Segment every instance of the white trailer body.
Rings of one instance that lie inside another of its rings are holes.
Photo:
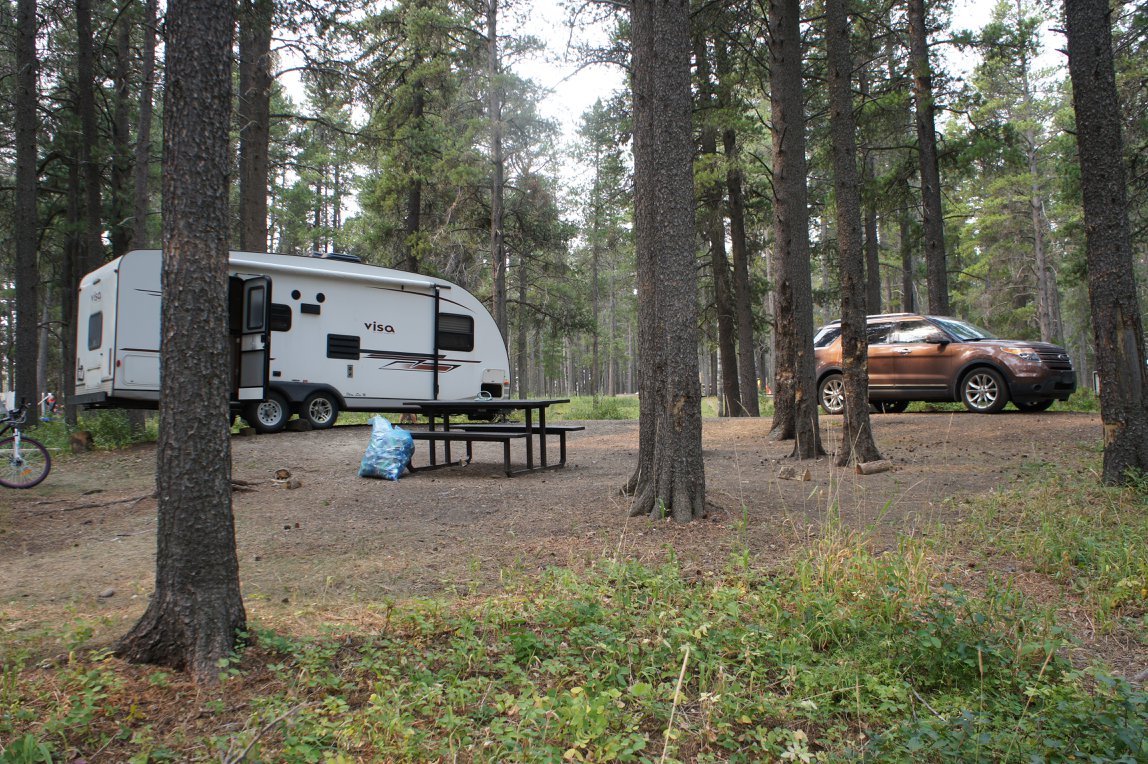
[[[482,304],[462,288],[440,279],[331,258],[235,252],[230,254],[234,389],[233,404],[257,430],[280,430],[291,413],[298,413],[316,427],[331,426],[338,411],[402,411],[404,402],[424,400],[476,400],[476,414],[481,416],[481,399],[509,396],[509,361],[500,331]],[[155,249],[130,252],[89,274],[81,281],[77,319],[76,402],[89,406],[154,407],[159,401],[160,285],[161,253]]]

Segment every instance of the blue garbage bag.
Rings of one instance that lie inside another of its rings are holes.
[[[372,427],[371,439],[361,463],[359,477],[384,478],[397,481],[409,462],[413,451],[413,440],[411,434],[405,430],[393,426],[388,420],[381,416],[375,416],[370,420]]]

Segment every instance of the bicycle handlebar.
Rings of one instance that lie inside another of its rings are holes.
[[[26,401],[15,409],[8,410],[5,418],[2,422],[17,425],[23,424],[26,420],[27,411],[30,406]]]

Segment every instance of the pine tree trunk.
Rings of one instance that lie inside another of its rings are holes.
[[[274,0],[242,0],[240,7],[239,50],[239,97],[237,101],[237,117],[239,128],[239,246],[243,251],[265,252],[268,245],[267,217],[268,211],[270,116],[270,104],[273,79],[271,71],[271,43],[274,8]]]
[[[727,168],[726,175],[730,242],[733,267],[733,288],[737,334],[739,391],[738,415],[760,417],[759,390],[754,327],[753,297],[749,269],[750,256],[746,231],[744,190],[739,143],[735,129],[728,128],[723,131],[723,146]],[[717,48],[717,66],[720,106],[728,110],[736,107],[732,94],[728,43],[718,43]]]
[[[864,224],[864,235],[866,295],[866,311],[870,314],[877,314],[882,312],[879,230],[876,203],[874,199],[869,199],[866,205]],[[866,160],[866,179],[872,179],[875,174],[875,157],[870,153]]]
[[[749,271],[749,250],[746,229],[743,184],[736,133],[732,130],[726,130],[723,139],[726,158],[729,165],[726,177],[729,209],[731,247],[733,262],[734,297],[738,338],[738,367],[740,399],[740,416],[760,417],[760,408],[754,325],[753,297]]]
[[[947,269],[944,238],[941,193],[938,162],[931,67],[929,59],[926,9],[924,0],[908,0],[908,11],[911,65],[913,72],[913,90],[921,185],[923,233],[928,285],[929,311],[934,314],[946,315],[950,313],[947,279]]]
[[[188,0],[170,6],[167,17],[167,88],[164,114],[163,235],[162,380],[157,469],[158,518],[155,592],[144,615],[118,645],[117,651],[128,660],[189,670],[198,680],[209,684],[219,679],[218,661],[232,654],[238,632],[245,627],[245,613],[240,593],[230,491],[228,265],[229,118],[231,105],[231,40],[234,17],[233,5],[226,0]]]
[[[1065,0],[1069,67],[1072,85],[1083,202],[1090,306],[1092,313],[1097,370],[1101,379],[1100,398],[1104,435],[1103,482],[1121,485],[1138,479],[1148,471],[1148,370],[1145,365],[1143,326],[1135,284],[1121,130],[1121,112],[1116,87],[1111,40],[1111,12],[1108,0]]]
[[[741,416],[738,368],[737,364],[735,311],[726,246],[723,203],[724,182],[716,177],[710,177],[712,170],[704,165],[717,159],[717,130],[708,122],[715,107],[714,90],[705,37],[700,32],[695,35],[694,50],[699,88],[699,96],[703,122],[700,139],[700,150],[704,176],[700,187],[703,207],[702,212],[703,226],[709,247],[717,330],[717,345],[721,369],[721,384],[722,388],[720,416]]]
[[[104,257],[102,237],[101,172],[100,167],[94,155],[98,141],[97,119],[95,102],[94,59],[90,0],[75,0],[77,39],[77,110],[81,125],[81,140],[79,146],[79,154],[84,184],[84,252],[80,273],[87,273],[103,264]]]
[[[15,404],[28,401],[34,404],[39,398],[35,371],[39,350],[38,312],[40,275],[37,251],[39,230],[37,209],[38,187],[38,155],[37,144],[38,122],[38,60],[36,54],[37,21],[35,0],[18,0],[16,26],[16,82],[15,105],[16,181],[13,215],[18,224],[14,228],[16,306],[15,371]]]
[[[850,48],[850,28],[844,0],[825,0],[826,43],[828,66],[831,132],[841,293],[842,362],[845,391],[842,437],[836,461],[837,466],[875,461],[881,458],[874,440],[869,415],[866,327],[866,289],[861,221],[860,189],[856,158],[856,133],[851,86],[852,56]]]
[[[139,248],[150,248],[150,240],[148,220],[150,208],[149,178],[150,174],[152,145],[151,137],[155,80],[155,64],[157,9],[157,0],[146,0],[143,24],[142,83],[139,98],[138,132],[134,151],[133,184],[133,231],[132,246]]]
[[[116,22],[116,34],[112,131],[111,184],[111,218],[110,233],[112,256],[117,257],[127,252],[131,246],[133,230],[130,219],[132,206],[131,172],[132,152],[130,136],[130,81],[129,77],[131,46],[131,13],[127,9]]]
[[[913,254],[913,246],[911,230],[910,210],[907,208],[902,210],[899,216],[899,244],[901,259],[902,284],[901,307],[902,312],[916,312]]]
[[[795,439],[794,457],[804,459],[823,455],[819,432],[813,347],[812,304],[804,126],[799,0],[771,0],[769,7],[770,36],[773,173],[775,196],[775,245],[777,253],[775,322],[777,338],[775,408],[771,439]]]
[[[695,244],[691,120],[689,0],[636,0],[631,4],[634,116],[635,243],[637,252],[639,303],[640,404],[641,410],[638,466],[629,485],[634,496],[630,514],[658,517],[668,514],[676,521],[688,521],[704,515],[705,489],[701,442],[701,395],[697,362],[698,336],[697,277],[694,265]]]
[[[503,237],[504,214],[503,209],[505,162],[503,154],[503,136],[501,92],[497,25],[498,17],[498,0],[487,0],[488,83],[488,118],[490,123],[492,175],[491,186],[491,222],[490,253],[493,271],[493,315],[506,343],[508,335],[506,261]]]

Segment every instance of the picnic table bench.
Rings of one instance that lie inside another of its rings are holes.
[[[429,443],[428,464],[421,467],[408,466],[412,472],[470,462],[473,458],[473,443],[478,442],[502,442],[504,470],[509,477],[520,473],[564,467],[566,460],[566,433],[585,429],[577,425],[547,425],[545,419],[546,409],[552,404],[569,402],[565,399],[519,400],[494,399],[496,400],[432,401],[405,402],[405,406],[428,417],[428,430],[411,430],[412,439]],[[450,415],[469,414],[477,409],[491,412],[524,411],[526,423],[468,423],[451,425]],[[526,445],[526,468],[513,469],[511,465],[511,441],[524,440]],[[547,436],[559,436],[559,461],[550,464],[547,457]],[[454,462],[451,457],[450,444],[460,442],[466,444],[467,454],[465,461]],[[446,462],[439,463],[437,455],[437,443],[442,443]],[[534,452],[535,438],[538,444],[539,462],[535,463]]]
[[[456,462],[451,461],[450,446],[451,442],[464,442],[466,446],[466,459],[458,463],[470,463],[473,458],[473,442],[503,442],[504,469],[508,477],[515,474],[511,467],[511,441],[527,437],[525,430],[516,432],[474,432],[462,429],[455,430],[409,430],[414,441],[429,441],[429,464],[416,468],[413,463],[408,463],[407,468],[412,472],[455,465]],[[437,461],[437,452],[436,443],[444,443],[445,461],[441,463]]]

